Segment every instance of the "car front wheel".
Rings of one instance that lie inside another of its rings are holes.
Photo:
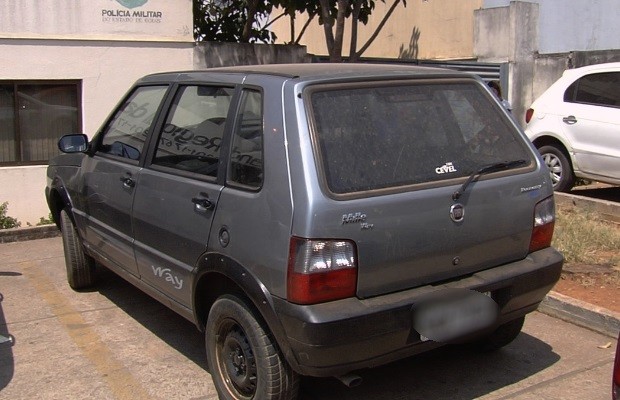
[[[220,399],[254,399],[277,400],[292,400],[297,397],[299,378],[282,356],[271,335],[259,322],[245,302],[233,295],[225,295],[215,301],[209,313],[205,331],[205,338],[209,369]]]
[[[96,281],[96,269],[95,261],[89,255],[85,254],[81,240],[73,223],[66,210],[63,209],[60,214],[60,222],[68,283],[71,288],[75,290],[84,289],[93,286]]]
[[[574,185],[575,178],[571,163],[563,151],[555,146],[551,145],[541,146],[538,150],[544,162],[549,170],[554,190],[562,192],[569,192]]]

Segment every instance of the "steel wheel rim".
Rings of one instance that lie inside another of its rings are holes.
[[[251,399],[254,395],[256,391],[257,375],[256,361],[248,339],[243,330],[235,321],[227,321],[223,323],[218,331],[217,348],[216,347],[218,364],[220,374],[226,383],[229,391],[235,398]]]

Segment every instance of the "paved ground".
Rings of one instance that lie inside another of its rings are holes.
[[[101,283],[95,292],[74,293],[66,283],[60,238],[0,244],[0,337],[11,337],[15,343],[0,343],[0,399],[215,399],[216,395],[205,362],[202,336],[193,325],[108,272],[103,274]],[[524,331],[515,342],[498,352],[482,355],[455,348],[447,348],[375,369],[359,372],[365,381],[360,387],[348,389],[334,379],[303,379],[301,400],[333,399],[609,399],[611,372],[615,343],[612,339],[539,313],[528,316]]]

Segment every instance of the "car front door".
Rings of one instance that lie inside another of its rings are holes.
[[[131,211],[140,169],[140,162],[146,148],[145,144],[149,130],[168,87],[163,85],[138,87],[124,100],[100,133],[93,141],[93,155],[84,158],[82,166],[83,183],[82,203],[75,210],[77,222],[82,231],[85,243],[108,262],[124,269],[134,275],[138,275],[133,246],[133,230],[131,220]]]
[[[157,142],[153,144],[151,161],[141,173],[134,203],[133,212],[136,257],[141,279],[169,297],[187,307],[191,305],[191,273],[199,257],[206,251],[213,219],[223,185],[220,156],[225,131],[231,126],[229,115],[235,96],[234,86],[180,85],[165,120],[159,129]]]
[[[565,97],[563,121],[562,125],[565,133],[572,144],[579,169],[583,172],[616,179],[620,179],[620,72],[608,72],[587,75],[581,78],[568,89]]]

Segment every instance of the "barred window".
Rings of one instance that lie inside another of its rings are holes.
[[[58,154],[57,142],[60,137],[65,134],[81,132],[80,93],[80,84],[76,81],[0,81],[0,165],[45,164],[51,158]]]

